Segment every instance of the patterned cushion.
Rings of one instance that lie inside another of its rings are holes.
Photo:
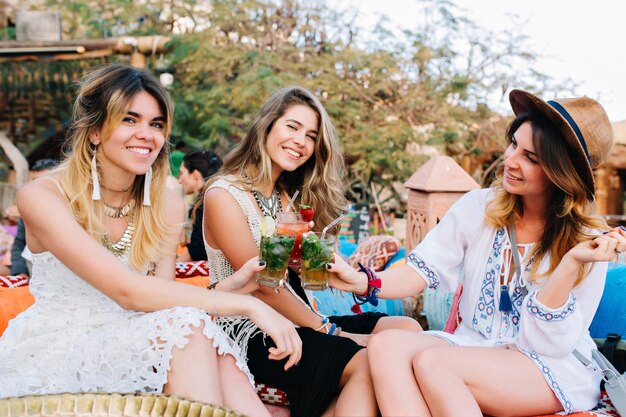
[[[29,278],[19,275],[14,276],[0,276],[0,287],[11,288],[15,288],[24,286],[28,286]]]
[[[264,403],[276,405],[289,406],[289,402],[287,397],[285,393],[281,390],[276,388],[271,387],[261,383],[256,383],[256,390],[258,395]]]
[[[191,262],[176,262],[176,278],[184,278],[196,276],[209,276],[209,269],[207,261],[195,261]]]
[[[354,253],[349,258],[349,262],[353,267],[357,268],[359,263],[376,271],[382,271],[385,267],[387,263],[398,251],[401,247],[401,242],[395,237],[383,235],[368,236],[358,247]]]

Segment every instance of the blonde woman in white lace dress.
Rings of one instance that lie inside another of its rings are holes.
[[[82,81],[75,104],[69,139],[73,151],[59,168],[46,177],[32,182],[19,191],[17,201],[26,225],[28,246],[33,253],[33,274],[30,287],[36,303],[12,321],[0,340],[0,397],[67,392],[162,392],[229,407],[248,415],[268,415],[253,388],[251,376],[237,346],[207,315],[246,315],[270,335],[277,347],[269,352],[272,359],[287,359],[289,367],[300,359],[301,343],[293,325],[265,304],[251,296],[232,293],[244,291],[255,272],[263,268],[257,259],[252,259],[216,289],[206,289],[175,282],[174,257],[184,218],[183,200],[163,185],[169,172],[166,142],[171,127],[172,105],[167,94],[149,72],[112,64],[93,71]]]

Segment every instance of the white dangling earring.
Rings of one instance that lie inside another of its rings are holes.
[[[96,154],[97,146],[94,150],[94,154],[91,163],[91,170],[93,190],[92,195],[92,200],[96,201],[97,200],[101,200],[101,196],[99,180],[97,168]]]
[[[143,196],[144,195],[143,201],[143,205],[145,206],[149,206],[151,205],[150,196],[150,190],[152,175],[153,171],[151,166],[145,175],[144,186]]]

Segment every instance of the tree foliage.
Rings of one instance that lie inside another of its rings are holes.
[[[61,10],[66,36],[85,37],[154,34],[174,36],[167,56],[151,58],[154,69],[176,71],[172,93],[176,101],[176,122],[173,132],[175,139],[197,146],[212,147],[223,153],[245,134],[250,122],[265,100],[278,88],[294,84],[303,85],[318,94],[336,124],[349,167],[348,177],[356,200],[369,200],[373,182],[391,198],[395,195],[392,183],[405,180],[435,151],[450,154],[478,178],[490,161],[502,134],[504,121],[486,105],[494,95],[501,97],[513,86],[538,91],[571,89],[571,83],[560,84],[533,70],[532,64],[538,55],[528,50],[524,33],[493,33],[479,27],[449,0],[423,0],[412,3],[412,12],[421,17],[414,28],[398,33],[387,19],[382,19],[373,30],[364,31],[357,26],[355,13],[335,7],[339,2],[284,0],[215,0],[211,1],[155,0],[151,1],[111,0],[46,0]]]

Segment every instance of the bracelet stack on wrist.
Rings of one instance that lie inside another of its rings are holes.
[[[329,319],[326,317],[322,319],[322,325],[316,329],[314,330],[320,332],[324,331],[323,332],[329,335],[333,335],[338,336],[341,332],[341,328],[333,323],[330,323],[330,327],[328,324],[329,324]]]
[[[368,302],[375,307],[379,304],[378,295],[382,286],[382,281],[375,273],[373,270],[358,263],[359,269],[362,272],[366,274],[368,281],[368,285],[366,293],[361,296],[359,296],[353,293],[353,298],[355,303],[350,310],[358,315],[363,313],[360,306]]]

